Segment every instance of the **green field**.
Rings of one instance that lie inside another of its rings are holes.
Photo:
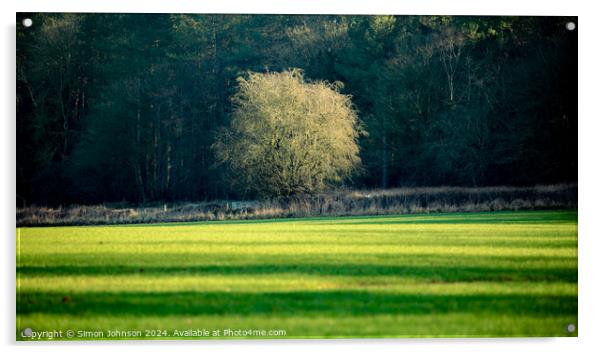
[[[21,329],[74,331],[77,340],[77,331],[141,330],[143,337],[149,335],[174,337],[174,330],[204,329],[285,330],[286,336],[267,335],[271,338],[521,336],[576,336],[566,330],[568,324],[577,325],[577,211],[533,211],[518,212],[327,218],[116,226],[25,228],[17,229],[17,339],[21,340]],[[206,338],[236,338],[221,333]]]

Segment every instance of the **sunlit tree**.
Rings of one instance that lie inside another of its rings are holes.
[[[239,90],[233,97],[234,112],[229,129],[222,132],[214,146],[219,160],[228,163],[237,177],[236,183],[245,191],[255,192],[263,196],[291,196],[318,192],[351,176],[360,164],[358,138],[362,131],[350,97],[340,93],[341,83],[306,82],[300,69],[280,72],[259,73],[249,72],[247,76],[238,78]]]

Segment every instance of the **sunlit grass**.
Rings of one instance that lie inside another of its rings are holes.
[[[328,218],[115,226],[29,228],[18,229],[17,301],[18,331],[27,327],[37,329],[140,329],[235,328],[286,329],[288,337],[338,337],[361,336],[375,337],[440,336],[550,336],[575,335],[566,331],[568,323],[577,324],[577,212],[540,211],[399,216]]]

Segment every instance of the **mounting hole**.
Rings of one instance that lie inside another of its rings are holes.
[[[576,25],[575,23],[571,21],[572,22],[567,22],[566,25],[566,29],[570,31],[572,31],[576,29]]]
[[[33,23],[33,22],[30,18],[26,18],[22,20],[22,23],[24,27],[31,27]]]
[[[569,324],[566,329],[567,329],[568,332],[571,333],[575,332],[576,328],[574,324]]]

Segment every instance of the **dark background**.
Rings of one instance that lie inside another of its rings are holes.
[[[211,147],[218,129],[228,125],[236,77],[247,71],[278,71],[294,67],[304,69],[306,79],[343,82],[343,93],[351,95],[368,135],[360,140],[363,173],[345,183],[348,188],[390,188],[400,186],[458,185],[462,186],[527,185],[577,181],[577,30],[569,31],[564,26],[577,18],[553,17],[346,16],[107,14],[17,14],[17,205],[54,205],[74,203],[189,201],[239,197],[228,181],[226,167],[216,165]],[[34,26],[25,28],[20,21],[29,16]]]

